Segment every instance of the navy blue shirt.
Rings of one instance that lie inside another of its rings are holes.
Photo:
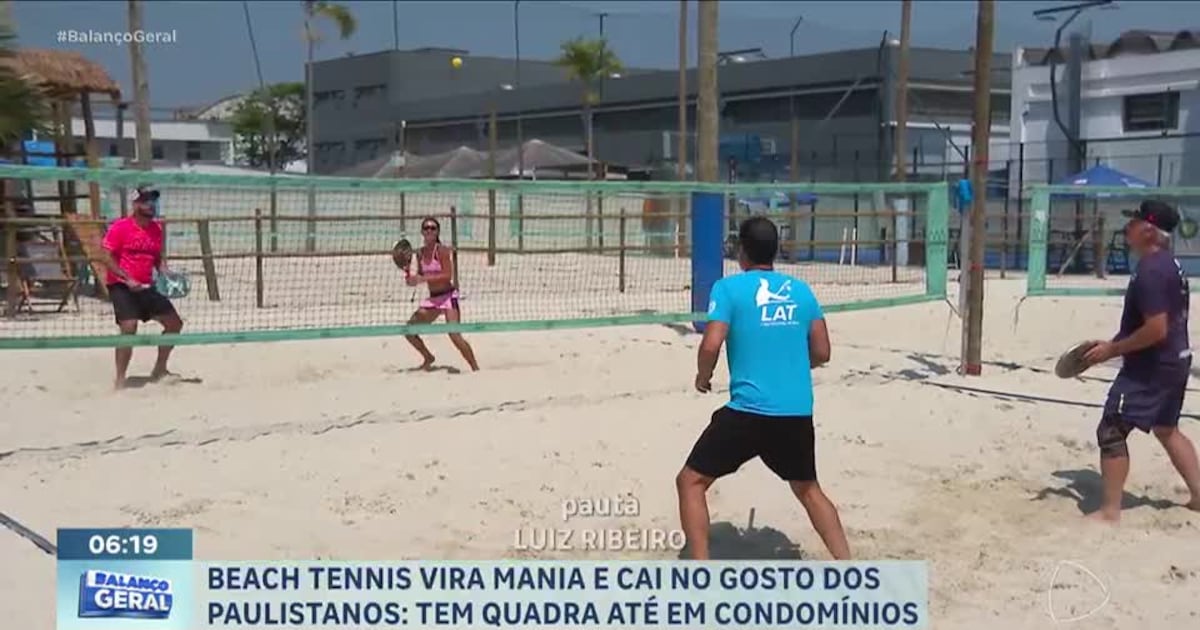
[[[808,335],[813,321],[823,319],[822,310],[812,290],[803,280],[770,270],[749,270],[720,280],[713,286],[709,308],[709,320],[724,322],[729,326],[726,352],[731,381],[729,409],[767,416],[811,416],[813,412],[813,389]]]
[[[1119,341],[1128,337],[1141,327],[1148,318],[1163,313],[1167,313],[1167,336],[1161,343],[1125,356],[1122,371],[1126,376],[1141,380],[1153,380],[1163,369],[1186,368],[1191,355],[1188,331],[1188,317],[1190,293],[1188,279],[1180,264],[1168,251],[1160,250],[1139,260],[1126,292],[1119,332],[1113,341]]]

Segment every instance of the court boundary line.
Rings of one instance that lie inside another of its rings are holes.
[[[2,525],[19,536],[26,539],[45,553],[49,555],[56,555],[57,551],[57,547],[47,539],[39,534],[3,512],[0,512],[0,525]]]

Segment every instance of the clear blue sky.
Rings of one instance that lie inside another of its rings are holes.
[[[145,2],[144,29],[176,32],[177,43],[148,46],[149,79],[152,104],[156,107],[201,105],[258,85],[241,1],[185,2],[159,0]],[[721,50],[762,47],[771,58],[789,55],[789,32],[797,17],[805,18],[796,34],[796,54],[877,45],[884,30],[899,32],[900,2],[876,1],[803,2],[779,0],[773,2],[721,1],[719,38]],[[522,58],[550,59],[566,38],[598,34],[600,12],[606,12],[605,33],[626,66],[676,68],[678,1],[565,2],[526,0],[520,5]],[[514,52],[512,1],[471,2],[440,1],[396,3],[400,48],[439,46],[465,48],[475,54],[511,57]],[[65,29],[108,31],[126,31],[126,1],[15,1],[13,13],[22,46],[73,49],[102,64],[128,91],[131,62],[126,48],[109,45],[59,44],[56,33]],[[299,0],[253,1],[249,5],[266,82],[303,79],[302,4]],[[1118,3],[1118,9],[1089,11],[1076,22],[1098,41],[1110,41],[1123,30],[1142,29],[1171,31],[1200,26],[1200,2],[1136,0]],[[965,49],[974,44],[974,1],[918,0],[914,4],[913,45]],[[359,32],[348,41],[338,41],[330,27],[317,52],[318,59],[393,48],[393,1],[346,1],[359,21]],[[1030,12],[1064,2],[1001,0],[997,6],[996,51],[1011,51],[1014,46],[1049,46],[1055,25],[1033,19]],[[695,54],[695,1],[691,6],[691,55]]]

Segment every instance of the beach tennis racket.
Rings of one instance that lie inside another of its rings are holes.
[[[1084,357],[1091,349],[1097,345],[1097,341],[1084,341],[1074,345],[1060,356],[1055,366],[1055,373],[1058,377],[1066,379],[1079,376],[1092,366]]]
[[[178,299],[186,297],[190,292],[190,280],[185,273],[176,271],[157,272],[154,284],[155,290],[162,295],[170,299]]]
[[[410,273],[410,267],[414,252],[410,242],[406,239],[401,239],[394,244],[392,251],[392,258],[395,265],[406,273],[406,278]]]
[[[410,242],[406,239],[401,239],[395,243],[392,252],[393,263],[404,272],[406,280],[411,277],[411,265],[414,252]],[[417,288],[413,287],[410,297],[410,302],[415,301]]]

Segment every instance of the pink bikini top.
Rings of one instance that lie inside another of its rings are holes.
[[[442,271],[442,269],[439,256],[438,245],[435,244],[433,250],[431,259],[427,265],[423,262],[423,257],[418,254],[418,275],[426,275],[426,271],[434,273]]]

